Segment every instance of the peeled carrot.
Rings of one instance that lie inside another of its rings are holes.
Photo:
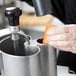
[[[51,28],[55,27],[55,25],[51,24],[47,24],[44,32],[43,40],[43,44],[48,44],[47,39],[47,31]]]

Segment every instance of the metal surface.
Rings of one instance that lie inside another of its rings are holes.
[[[53,13],[52,12],[51,0],[32,0],[33,2],[33,4],[35,8],[36,14],[37,16],[41,16],[49,14]]]
[[[33,39],[36,39],[31,43],[32,46],[33,44],[35,45],[38,45],[40,47],[41,51],[40,53],[41,57],[41,62],[42,72],[42,76],[52,76],[50,75],[55,76],[56,76],[57,72],[56,74],[57,71],[56,70],[56,52],[55,54],[56,50],[55,52],[56,49],[52,47],[50,47],[47,45],[41,44],[43,43],[37,42],[36,41],[38,37],[39,38],[43,36],[43,32],[41,32],[33,30],[26,29],[26,30],[23,29],[25,33],[26,33],[32,36]],[[34,43],[35,40],[36,43],[35,44]]]
[[[28,51],[28,47],[27,45],[27,50],[25,47],[26,55],[27,56],[16,56],[12,55],[12,54],[11,50],[8,50],[11,52],[11,56],[8,51],[7,53],[7,49],[8,48],[9,49],[11,49],[10,45],[11,44],[7,43],[8,45],[3,45],[3,48],[6,47],[7,48],[6,49],[5,49],[1,51],[2,55],[3,56],[0,55],[3,59],[3,63],[4,65],[2,65],[2,58],[1,60],[0,58],[1,62],[0,60],[1,64],[0,62],[1,65],[0,68],[2,75],[9,76],[16,76],[14,75],[19,76],[23,76],[21,75],[25,76],[29,75],[27,76],[33,76],[31,75],[35,76],[38,76],[37,72],[38,73],[40,74],[40,67],[37,65],[41,64],[39,62],[39,55],[40,51],[39,48],[31,46],[30,47],[29,45],[29,50]],[[9,32],[6,33],[1,35],[0,37],[2,37],[4,38],[1,38],[0,45],[1,43],[0,48],[0,50],[2,46],[1,41],[3,42],[4,41],[5,43],[5,39],[6,40],[10,37],[8,36],[10,33],[10,31],[6,30],[6,29],[3,31],[2,29],[2,32],[6,32],[7,31]],[[28,38],[29,40],[28,35],[27,36],[24,32],[20,31],[19,34],[24,37],[25,43],[27,39]],[[33,64],[35,64],[36,63],[35,69],[33,66]],[[36,73],[31,72],[34,70],[35,70]],[[3,70],[2,66],[5,68]],[[30,49],[30,48],[34,48],[32,49]],[[37,61],[38,63],[35,62]],[[5,46],[7,46],[9,47],[7,47]],[[5,52],[2,52],[3,51]],[[28,53],[29,52],[31,53]],[[33,63],[30,63],[31,62]]]
[[[11,39],[14,41],[19,40],[19,37],[17,33],[20,31],[19,26],[9,26],[9,28],[11,32]]]
[[[9,28],[7,28],[5,29],[0,30],[0,40],[5,37],[9,35],[10,34],[12,33],[10,32]],[[20,35],[24,36],[27,41],[28,45],[29,44],[31,43],[29,41],[31,37],[23,32],[21,29],[18,33]]]
[[[20,31],[20,33],[24,34],[24,32],[30,35],[31,35],[33,39],[36,39],[40,37],[41,39],[43,35],[43,32],[40,32],[36,30],[32,30],[24,28],[24,31],[25,32]],[[72,74],[68,73],[68,69],[70,68],[66,67],[62,66],[64,67],[60,66],[58,66],[57,69],[57,76],[76,76],[76,74]],[[3,36],[10,34],[10,33],[9,29],[2,29],[4,30],[0,30],[0,38],[1,40]],[[2,65],[2,61],[1,50],[0,52],[0,71],[1,69]],[[35,41],[36,40],[32,41],[33,44],[31,45],[37,45],[35,44],[34,43]],[[0,76],[2,76],[1,74]],[[51,66],[51,65],[50,64],[50,66]]]
[[[31,28],[22,27],[21,29],[25,32],[25,34],[29,35],[29,37],[30,35],[33,40],[40,38],[42,38],[44,34],[44,33],[45,32],[41,31],[40,30],[41,27],[33,28],[35,27]],[[43,28],[42,27],[42,29],[43,29]]]
[[[38,47],[39,45],[41,52],[40,53],[41,57],[40,55],[41,59],[41,67],[42,71],[41,69],[42,73],[42,76],[57,76],[57,71],[56,58],[57,58],[56,53],[56,49],[48,45],[43,44],[42,41],[44,39],[38,39],[37,42]]]
[[[38,47],[32,46],[27,45],[26,48],[27,46],[26,50],[26,54],[27,52],[26,56],[17,56],[11,55],[2,51],[3,64],[4,68],[4,74],[3,72],[4,76],[41,76],[41,71],[40,58],[40,51]]]

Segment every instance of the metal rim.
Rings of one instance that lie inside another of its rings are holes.
[[[38,50],[35,54],[27,56],[20,56],[9,54],[1,50],[1,53],[12,57],[21,58],[33,57],[39,54],[40,52],[40,48],[38,47],[36,47]],[[30,46],[30,45],[29,44],[29,46]],[[31,46],[32,46],[32,45],[31,44]],[[35,46],[34,45],[34,47],[35,47]]]

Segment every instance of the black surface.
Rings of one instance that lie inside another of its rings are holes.
[[[52,13],[52,5],[50,0],[32,0],[33,2],[34,8],[35,6],[36,15],[38,16],[42,16]],[[50,8],[49,9],[49,7],[50,7]]]
[[[75,54],[68,52],[64,52],[60,51],[59,54],[57,62],[58,65],[66,66],[69,67],[69,71],[68,72],[71,70],[75,72],[76,74],[76,54]]]
[[[7,39],[1,42],[3,43],[0,43],[0,50],[1,50],[6,53],[13,55],[21,56],[25,56],[26,55],[25,50],[24,44],[25,40],[22,36],[20,36],[18,41],[16,42],[15,40],[16,44],[16,50],[14,47],[14,42],[15,41],[11,40],[11,34],[10,37]],[[10,35],[6,36],[2,38],[0,38],[1,39],[3,40],[5,38],[9,36]],[[18,45],[18,46],[17,47],[17,45]]]
[[[58,18],[63,22],[66,24],[76,24],[76,0],[50,0],[52,7],[53,8],[49,7],[52,11],[51,14],[52,14]],[[30,5],[34,5],[33,4],[32,0],[22,0],[20,1],[24,1],[30,4]],[[46,4],[48,5],[47,1]],[[45,0],[40,0],[43,1]],[[48,10],[48,9],[47,8],[47,10]]]
[[[8,19],[10,27],[11,26],[18,26],[19,24],[19,18],[22,13],[22,10],[17,7],[16,8],[8,10],[6,8],[5,13],[5,15]],[[10,6],[9,8],[11,8]]]

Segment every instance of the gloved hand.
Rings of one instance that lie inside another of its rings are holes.
[[[61,50],[69,52],[76,53],[76,25],[69,25],[65,26],[58,26],[54,28],[49,29],[47,32],[47,38],[48,44],[52,46]]]

